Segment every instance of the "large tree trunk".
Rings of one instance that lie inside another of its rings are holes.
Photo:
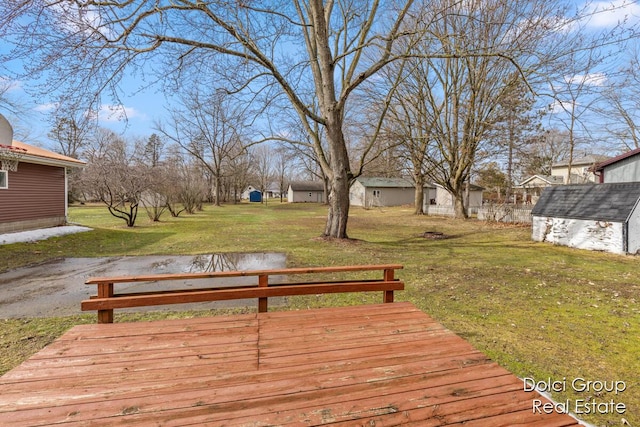
[[[454,217],[457,219],[464,219],[468,218],[468,216],[465,201],[465,193],[466,187],[465,180],[461,178],[452,179],[449,183],[448,190],[452,195],[454,210]]]
[[[327,222],[325,228],[324,236],[333,238],[344,239],[348,238],[347,233],[347,224],[350,204],[349,199],[349,191],[352,175],[350,169],[349,158],[344,138],[341,115],[335,112],[330,117],[327,124],[327,136],[331,160],[329,173],[326,173],[329,179],[328,210]]]
[[[217,206],[221,206],[221,181],[222,181],[220,172],[219,172],[215,174],[214,183],[214,199],[215,197],[214,205]]]
[[[328,199],[329,206],[324,236],[333,238],[344,239],[348,238],[347,233],[347,224],[349,212],[349,182],[345,173],[340,179],[332,180],[330,187]]]
[[[424,177],[419,173],[414,174],[415,187],[414,202],[415,206],[414,215],[420,215],[424,214],[424,208],[423,210],[424,200]]]
[[[468,218],[467,211],[464,202],[464,187],[460,186],[454,193],[454,206],[455,218],[460,219],[464,219]]]

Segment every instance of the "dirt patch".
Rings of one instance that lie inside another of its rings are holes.
[[[281,253],[234,253],[188,256],[154,256],[57,259],[44,264],[16,269],[0,275],[0,318],[68,316],[81,313],[80,306],[81,301],[96,293],[96,285],[84,285],[88,277],[176,273],[206,272],[217,271],[274,269],[286,267],[286,255]],[[217,287],[250,284],[255,283],[255,278],[247,277],[228,279],[211,279],[195,281],[172,281],[162,282],[163,289],[185,289],[201,287]],[[250,300],[237,300],[194,304],[132,309],[133,311],[152,310],[165,310],[204,309],[245,306],[255,304]],[[151,290],[157,287],[157,283],[129,283],[118,286],[117,291],[126,292]]]
[[[441,232],[430,231],[426,231],[420,236],[426,239],[435,240],[439,240],[451,238],[452,237]]]

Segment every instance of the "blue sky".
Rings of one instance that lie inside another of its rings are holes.
[[[121,85],[123,106],[104,104],[99,112],[99,125],[119,132],[128,138],[145,137],[154,132],[154,121],[162,119],[170,100],[153,87],[141,93],[137,92],[139,82],[132,78],[125,78]],[[14,115],[0,109],[1,113],[8,117],[16,129],[16,139],[21,139],[25,142],[50,148],[55,146],[48,140],[47,135],[49,125],[48,118],[53,109],[52,100],[31,97],[26,90],[34,82],[9,80],[0,75],[0,83],[9,87],[7,94],[9,98],[18,102],[24,107],[20,114]],[[588,25],[595,30],[612,27],[626,18],[636,21],[640,18],[640,5],[638,1],[622,0],[590,2],[590,7],[595,10],[614,9],[594,15]],[[595,73],[584,77],[590,84],[601,85],[606,83],[606,76]],[[0,41],[0,51],[7,49],[7,45]],[[16,70],[21,64],[8,64]],[[567,79],[573,79],[577,76],[567,76]],[[561,111],[556,105],[555,111]]]

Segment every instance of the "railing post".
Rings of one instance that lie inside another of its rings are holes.
[[[97,294],[98,298],[109,298],[113,297],[114,293],[114,283],[98,283]],[[114,318],[113,315],[113,309],[109,309],[107,310],[98,310],[98,323],[113,323]]]
[[[390,303],[394,302],[394,291],[392,290],[386,290],[383,294],[383,303]],[[385,269],[384,272],[384,281],[391,281],[395,280],[394,275],[394,270],[392,269]]]
[[[268,310],[268,298],[266,297],[260,297],[258,303],[258,312],[267,312]],[[268,287],[268,275],[259,275],[258,278],[258,286],[261,287]]]

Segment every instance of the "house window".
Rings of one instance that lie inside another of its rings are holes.
[[[0,170],[0,189],[7,189],[8,187],[8,172],[4,170]]]
[[[380,190],[373,190],[373,197],[380,197]]]

